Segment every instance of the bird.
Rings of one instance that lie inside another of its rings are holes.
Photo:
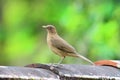
[[[55,27],[56,26],[51,25],[47,25],[45,26],[41,26],[47,30],[47,43],[49,47],[52,51],[53,52],[61,57],[60,62],[59,60],[58,64],[61,64],[63,60],[64,60],[66,56],[77,57],[82,59],[93,65],[95,64],[90,60],[83,56],[79,54],[73,46],[72,46],[66,41],[61,37],[59,36]]]

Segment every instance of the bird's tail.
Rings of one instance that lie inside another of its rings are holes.
[[[90,60],[79,54],[77,54],[77,58],[78,57],[88,62],[93,65],[95,64]]]

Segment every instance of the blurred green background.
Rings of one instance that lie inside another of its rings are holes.
[[[52,25],[56,26],[58,32],[60,36],[61,36],[77,49],[77,51],[91,60],[94,61],[105,59],[120,59],[120,0],[0,0],[0,65],[14,65],[21,66],[32,63],[55,63],[59,61],[60,57],[52,53],[48,47],[46,41],[46,31],[41,27],[44,25],[52,24]],[[80,59],[69,57],[67,57],[64,61],[63,63],[71,64],[75,63],[78,64],[83,63],[85,62]]]

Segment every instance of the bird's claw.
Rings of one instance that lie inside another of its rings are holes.
[[[58,68],[64,65],[60,64],[56,63],[57,64],[50,64],[50,69],[53,70],[54,68]]]

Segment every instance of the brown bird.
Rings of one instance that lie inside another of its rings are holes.
[[[43,28],[47,29],[47,43],[50,49],[55,53],[61,57],[61,59],[58,64],[59,64],[63,61],[66,56],[78,57],[85,60],[86,61],[92,64],[94,64],[92,61],[77,53],[77,51],[69,44],[57,34],[56,28],[52,25],[46,25],[48,26],[43,26]]]

